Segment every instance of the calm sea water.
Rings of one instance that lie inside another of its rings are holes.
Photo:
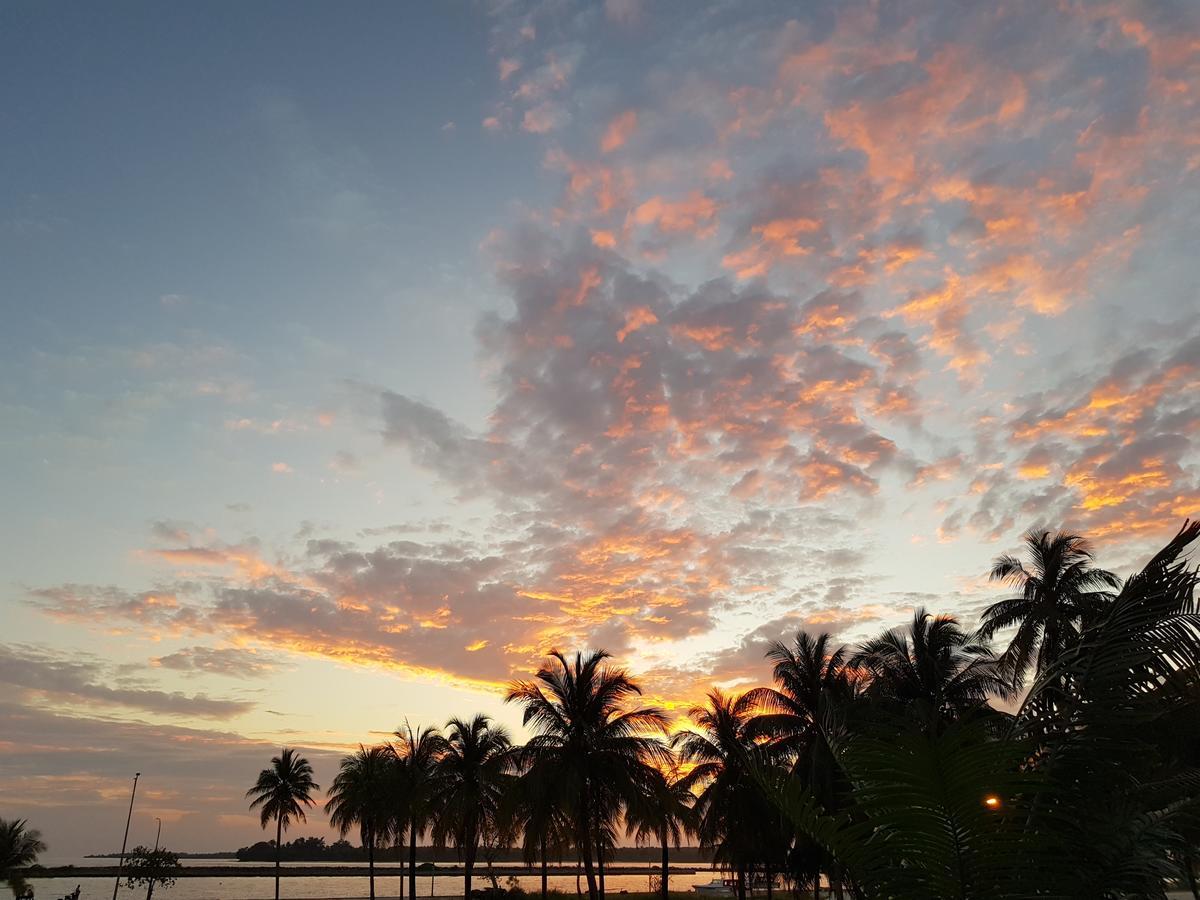
[[[172,888],[156,888],[153,898],[164,900],[274,900],[274,881],[269,876],[180,878]],[[337,877],[288,877],[286,862],[282,867],[281,900],[362,900],[370,895],[367,876]],[[37,900],[58,900],[80,886],[80,900],[112,900],[113,878],[76,877],[31,880]],[[417,875],[417,900],[430,897],[461,897],[463,882],[462,875]],[[647,892],[654,867],[646,864],[646,875],[606,875],[607,893]],[[376,896],[382,900],[398,897],[400,879],[394,872],[396,863],[376,865]],[[671,880],[672,890],[690,890],[692,884],[707,884],[715,875],[698,864],[695,875],[674,875]],[[81,868],[116,864],[113,860],[47,857],[39,861],[46,866],[74,865]],[[269,863],[239,863],[233,860],[182,860],[184,866],[211,865],[274,869]],[[573,897],[576,891],[576,876],[550,875],[548,885]],[[515,876],[516,883],[530,893],[540,891],[540,876]],[[122,883],[117,900],[144,900],[146,890],[130,891]],[[503,865],[496,865],[500,885],[507,888],[512,883]],[[480,868],[472,881],[475,887],[484,888],[491,884]],[[578,885],[586,897],[586,882],[581,875]],[[680,863],[680,867],[692,867],[687,863]],[[304,863],[309,867],[321,863]],[[624,867],[638,864],[620,863]]]
[[[253,876],[216,878],[182,878],[170,889],[155,889],[154,897],[163,900],[274,900],[273,878]],[[288,877],[285,863],[281,883],[281,900],[366,900],[369,895],[368,877]],[[59,900],[79,885],[81,889],[80,900],[111,900],[114,879],[80,877],[72,879],[36,879],[31,881],[37,900]],[[462,876],[419,876],[417,880],[418,900],[429,897],[461,898]],[[647,874],[606,876],[607,893],[619,895],[620,891],[643,892],[648,890],[652,866],[647,865]],[[377,864],[376,886],[377,900],[397,897],[400,879],[387,871],[396,864]],[[698,866],[696,874],[672,876],[672,890],[690,890],[692,885],[708,883],[715,874]],[[112,860],[74,859],[43,857],[41,863],[48,866],[74,865],[81,867],[112,864]],[[549,876],[549,886],[573,897],[576,891],[575,876]],[[183,860],[183,865],[221,865],[261,867],[263,863],[241,863],[231,860]],[[540,890],[540,879],[537,875],[516,877],[517,883],[531,894]],[[121,886],[117,900],[145,900],[145,890],[133,891]],[[1190,900],[1190,892],[1169,893],[1170,900]],[[490,884],[487,878],[476,876],[474,886],[484,888]],[[510,886],[508,877],[500,874],[500,886]],[[581,876],[579,886],[586,897],[586,884]],[[505,867],[499,864],[496,868],[502,874]],[[779,892],[775,896],[783,900],[785,893]]]

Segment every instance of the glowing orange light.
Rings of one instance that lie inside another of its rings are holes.
[[[995,795],[989,795],[984,798],[983,802],[986,807],[993,810],[998,809],[1001,805],[1001,801],[999,797]]]

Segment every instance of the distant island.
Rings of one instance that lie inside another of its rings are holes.
[[[176,855],[181,859],[237,859],[236,852],[232,851],[218,851],[216,852],[177,852]],[[122,855],[118,852],[110,852],[106,853],[99,853],[85,854],[83,858],[88,859],[119,859]]]

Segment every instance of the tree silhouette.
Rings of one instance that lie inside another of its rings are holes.
[[[662,900],[669,899],[669,849],[672,843],[678,850],[685,834],[692,831],[692,803],[694,798],[686,783],[675,774],[654,770],[647,789],[635,795],[625,810],[626,830],[640,843],[653,840],[661,847],[661,869],[659,890]]]
[[[963,630],[952,616],[934,616],[923,609],[917,609],[908,627],[892,629],[860,646],[849,664],[865,670],[869,678],[864,694],[887,710],[915,717],[932,730],[971,713],[989,711],[988,702],[991,697],[1011,698],[1015,690],[1003,676],[997,659],[985,642]]]
[[[605,664],[610,655],[602,650],[576,654],[572,663],[557,649],[551,653],[531,681],[512,682],[505,700],[523,706],[523,724],[535,733],[523,751],[561,790],[571,822],[575,846],[582,857],[590,900],[601,897],[595,865],[603,851],[604,835],[614,797],[629,797],[650,781],[649,763],[669,761],[666,750],[655,734],[665,734],[668,719],[659,709],[630,705],[642,690],[625,670]]]
[[[356,824],[368,859],[369,893],[371,900],[375,899],[375,852],[380,843],[391,835],[394,818],[394,756],[386,747],[374,746],[368,749],[361,745],[357,752],[342,759],[339,770],[333,781],[325,808],[332,824],[343,838]]]
[[[713,688],[708,695],[706,703],[692,708],[688,714],[696,727],[677,732],[671,740],[679,755],[680,763],[692,767],[682,782],[683,787],[697,792],[694,804],[695,829],[702,846],[714,849],[714,858],[730,866],[736,874],[738,900],[745,900],[747,876],[780,839],[770,828],[776,822],[775,810],[762,790],[758,775],[772,766],[770,747],[755,740],[751,722],[755,708],[753,698],[748,695],[733,696]]]
[[[275,847],[275,900],[279,900],[280,872],[280,856],[282,835],[293,821],[306,821],[304,807],[313,805],[312,793],[320,789],[313,779],[313,771],[309,762],[290,748],[283,748],[280,755],[272,758],[270,766],[261,771],[255,784],[246,794],[246,798],[253,798],[249,809],[260,808],[261,827],[265,830],[271,819],[275,819],[277,828]]]
[[[979,632],[982,639],[990,639],[998,631],[1015,625],[1017,629],[1001,659],[1002,668],[1019,688],[1031,667],[1038,677],[1071,645],[1078,640],[1081,626],[1098,615],[1120,584],[1119,578],[1110,572],[1092,566],[1093,556],[1090,544],[1083,538],[1072,533],[1031,530],[1023,536],[1028,564],[1013,556],[1005,555],[996,559],[989,574],[990,579],[1018,588],[1019,594],[992,604],[983,613]]]
[[[409,897],[416,900],[416,862],[417,840],[429,829],[434,817],[433,800],[438,762],[445,749],[445,742],[437,728],[429,727],[414,729],[408,722],[394,732],[397,740],[391,745],[398,769],[400,800],[398,815],[403,821],[397,823],[397,836],[407,828],[409,840]]]
[[[10,887],[15,898],[21,895],[29,888],[21,870],[35,864],[38,855],[47,849],[38,830],[27,828],[27,821],[23,819],[4,820],[0,818],[0,874]]]
[[[438,844],[451,839],[463,857],[464,869],[464,900],[469,900],[474,866],[480,842],[496,826],[503,796],[510,780],[509,771],[513,763],[510,738],[502,727],[494,726],[486,715],[477,715],[470,720],[452,718],[446,725],[445,746],[437,762],[433,799],[438,812],[432,832]]]

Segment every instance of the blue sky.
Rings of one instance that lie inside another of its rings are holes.
[[[0,721],[23,742],[0,745],[1,815],[35,819],[58,854],[98,850],[134,768],[148,773],[139,828],[161,815],[183,846],[215,850],[256,838],[239,796],[272,746],[301,745],[328,781],[338,752],[397,727],[481,709],[515,725],[497,690],[551,648],[608,647],[637,672],[651,697],[679,712],[711,683],[737,688],[765,678],[764,643],[805,628],[853,641],[901,622],[922,604],[971,620],[998,593],[981,575],[1033,525],[1091,534],[1106,565],[1125,571],[1200,509],[1195,394],[1200,363],[1193,239],[1200,219],[1200,18],[1191,3],[1016,4],[1002,8],[910,5],[607,3],[333,4],[8,4],[0,14],[0,305],[0,464],[4,486],[0,536],[0,679],[7,688]]]

